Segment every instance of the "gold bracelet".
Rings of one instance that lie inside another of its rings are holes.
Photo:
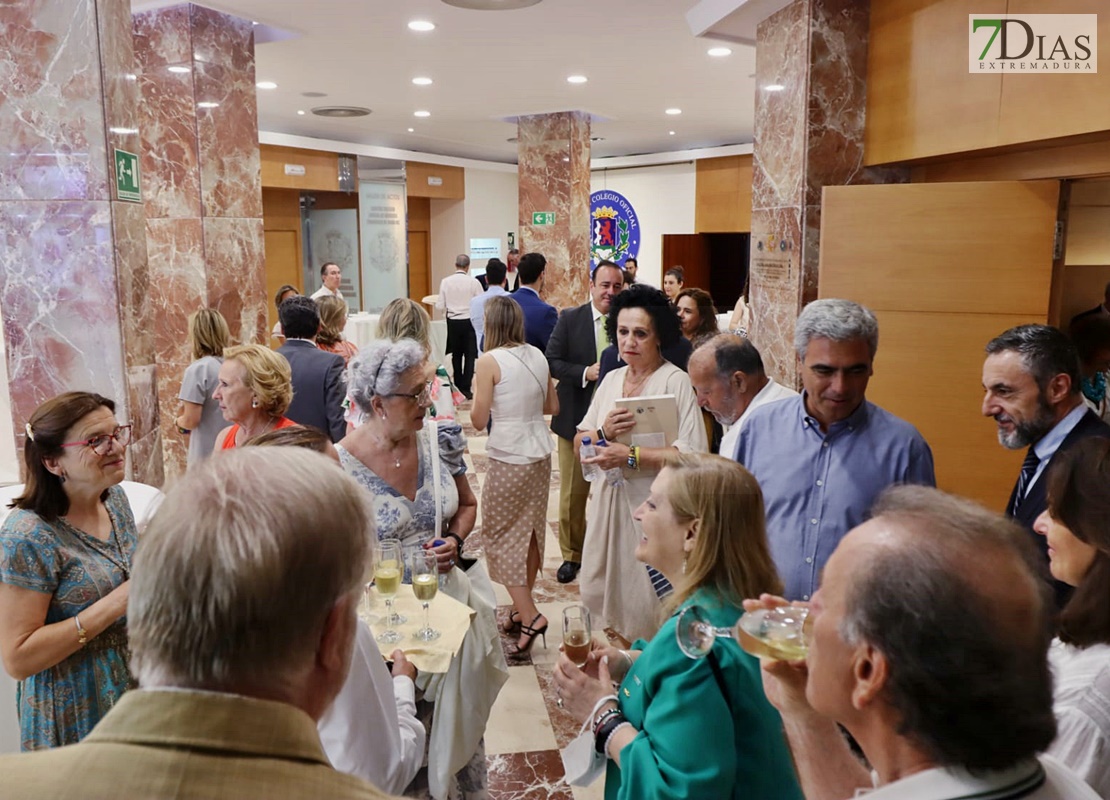
[[[78,640],[81,645],[85,645],[88,641],[86,629],[81,625],[78,614],[74,614],[74,619],[78,634]]]

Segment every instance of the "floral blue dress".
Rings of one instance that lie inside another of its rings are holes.
[[[51,595],[45,624],[68,620],[130,578],[132,556],[137,543],[137,527],[126,496],[121,486],[112,486],[105,504],[112,524],[112,534],[105,543],[60,519],[50,524],[32,511],[14,508],[0,528],[0,583]],[[17,698],[22,750],[44,749],[79,742],[134,683],[129,671],[126,621],[123,617],[75,653],[55,665],[18,682]]]

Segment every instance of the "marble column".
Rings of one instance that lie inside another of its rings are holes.
[[[0,36],[5,44],[0,66],[6,82],[0,101],[0,236],[0,303],[3,307],[4,349],[16,446],[22,451],[25,423],[38,404],[66,390],[92,390],[116,400],[118,418],[133,425],[133,442],[129,450],[128,477],[159,485],[163,477],[156,390],[157,380],[143,206],[117,196],[115,150],[141,153],[138,125],[139,88],[134,68],[129,0],[40,0],[34,3],[0,4]]]
[[[588,295],[590,248],[590,119],[588,113],[572,111],[524,117],[518,119],[518,166],[520,249],[522,253],[541,252],[547,259],[544,299],[559,308],[580,305]],[[533,212],[549,212],[554,214],[553,224],[533,225]]]
[[[197,309],[214,306],[227,318],[234,341],[265,342],[266,311],[260,165],[252,22],[189,3],[134,15],[133,24],[136,58],[141,70],[144,187],[146,238],[155,286],[151,299],[160,320],[154,339],[161,378],[159,386],[167,476],[171,478],[184,471],[186,450],[174,423],[179,407],[178,395],[185,367],[193,360],[188,341],[188,316]]]
[[[756,83],[750,289],[754,317],[752,335],[772,376],[788,385],[797,385],[798,375],[793,343],[795,320],[805,304],[817,298],[821,189],[827,185],[903,182],[909,179],[906,171],[862,167],[865,112],[869,4],[851,0],[797,0],[757,26]]]

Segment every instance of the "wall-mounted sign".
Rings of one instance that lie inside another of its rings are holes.
[[[140,183],[139,160],[139,155],[115,148],[114,156],[116,187],[118,200],[138,203],[142,202]]]
[[[284,174],[287,176],[304,176],[306,173],[306,169],[304,165],[286,163],[284,166]]]
[[[477,267],[479,261],[485,262],[492,258],[501,258],[501,241],[497,238],[471,238],[469,241],[469,255],[472,261]],[[481,267],[484,271],[484,262]]]
[[[540,226],[555,225],[555,212],[548,211],[546,212],[532,212],[532,224],[535,226]]]
[[[606,190],[591,193],[590,202],[591,224],[591,271],[601,260],[608,260],[622,265],[626,259],[637,257],[640,241],[638,217],[628,200],[618,192]]]
[[[428,186],[443,186],[443,178],[436,176],[428,176],[427,180]]]

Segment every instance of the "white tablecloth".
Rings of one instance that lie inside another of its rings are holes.
[[[360,348],[375,340],[380,314],[359,313],[350,316],[344,332],[345,338]],[[446,355],[447,333],[446,320],[431,320],[430,333],[432,349],[432,359],[437,364],[444,363]]]

